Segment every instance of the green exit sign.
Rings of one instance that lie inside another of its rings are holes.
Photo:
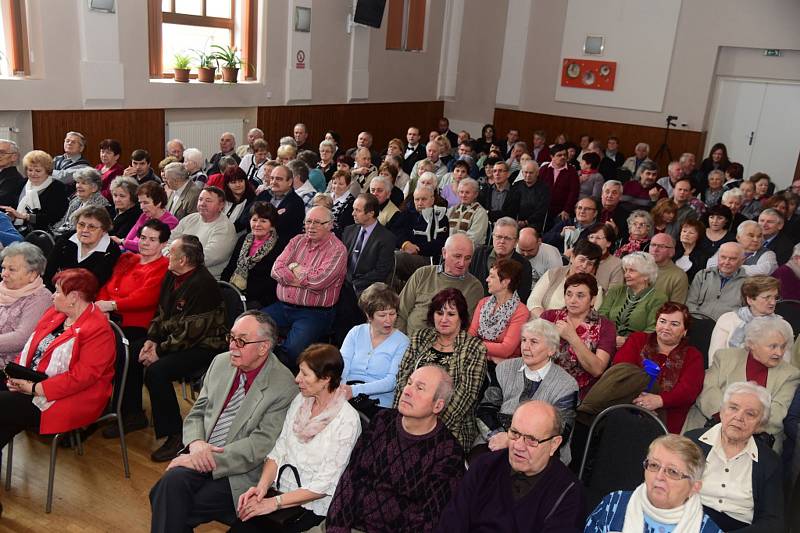
[[[777,49],[765,49],[764,52],[764,56],[771,57],[779,57],[783,54],[781,54],[781,50]]]

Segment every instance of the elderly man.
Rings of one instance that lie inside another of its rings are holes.
[[[599,209],[598,201],[591,197],[581,198],[576,204],[575,209],[575,215],[566,219],[558,219],[552,227],[543,237],[545,242],[554,246],[567,255],[569,255],[571,249],[580,237],[581,233],[595,223]]]
[[[639,167],[638,179],[626,182],[623,187],[623,194],[621,200],[624,209],[629,212],[639,209],[649,211],[659,199],[667,198],[667,193],[661,186],[656,183],[657,177],[657,168],[656,164],[650,161],[645,161]]]
[[[679,157],[679,163],[680,163],[683,176],[692,179],[696,183],[705,183],[705,180],[701,170],[697,167],[695,154],[686,152]]]
[[[417,269],[407,282],[400,295],[400,305],[396,327],[410,336],[419,329],[425,327],[429,304],[434,295],[445,288],[455,288],[461,291],[467,302],[469,311],[474,310],[478,302],[484,295],[483,285],[468,270],[474,251],[474,245],[467,235],[458,232],[448,238],[442,251],[442,264],[427,266]]]
[[[546,142],[546,133],[542,130],[536,130],[533,135],[531,151],[531,156],[539,165],[543,165],[551,160],[551,154]]]
[[[370,151],[372,164],[376,166],[380,165],[380,157],[378,153],[372,150],[373,138],[372,134],[368,131],[361,131],[357,137],[356,146],[347,150],[345,154],[355,160],[355,152],[361,148],[365,148]]]
[[[424,161],[427,160],[433,163],[433,171],[440,181],[448,171],[447,166],[441,159],[444,154],[440,154],[440,145],[435,141],[429,141],[426,145],[426,158],[415,163],[410,174],[409,189],[408,197],[412,197],[414,189],[421,173],[419,169],[420,164]]]
[[[704,269],[696,274],[690,286],[686,301],[686,305],[692,313],[700,313],[708,316],[716,320],[724,313],[737,310],[741,305],[741,286],[747,275],[741,267],[744,261],[744,251],[741,245],[733,242],[721,244],[717,256],[718,260],[716,266]]]
[[[372,163],[370,150],[366,148],[358,148],[354,155],[354,160],[355,164],[351,172],[352,180],[350,189],[352,194],[356,195],[368,190],[370,181],[377,173],[377,169]]]
[[[293,137],[295,141],[297,150],[299,152],[303,150],[307,150],[309,148],[306,144],[309,135],[308,130],[306,125],[302,123],[296,123],[293,128]]]
[[[189,178],[189,174],[184,165],[178,162],[174,162],[167,165],[164,169],[164,177],[167,185],[172,192],[165,208],[170,212],[179,220],[197,211],[197,205],[201,189],[195,186]]]
[[[19,196],[25,184],[26,180],[18,171],[17,166],[19,159],[19,150],[18,146],[15,142],[4,139],[0,139],[0,205],[5,206],[16,207],[19,202]]]
[[[312,206],[312,201],[317,192],[313,185],[309,179],[310,168],[307,164],[299,160],[295,159],[287,163],[286,166],[292,173],[292,184],[295,194],[302,200],[306,213]]]
[[[760,431],[771,415],[771,407],[776,404],[767,389],[751,382],[731,383],[725,390],[719,406],[719,423],[709,429],[703,428],[688,431],[685,435],[698,445],[706,457],[706,463],[700,495],[705,513],[724,531],[778,532],[784,530],[783,517],[784,513],[783,480],[780,457],[762,440],[754,438],[754,434]]]
[[[282,344],[284,363],[292,369],[296,369],[296,360],[300,353],[331,327],[334,319],[334,307],[338,299],[345,278],[348,260],[347,250],[332,232],[332,213],[325,207],[317,206],[309,210],[305,219],[305,233],[293,237],[273,264],[272,277],[278,282],[277,293],[278,301],[263,310],[276,321],[278,327],[289,330]]]
[[[675,241],[669,234],[660,233],[653,236],[650,243],[649,251],[658,267],[658,275],[654,290],[661,292],[667,296],[667,300],[684,304],[686,301],[689,285],[687,274],[673,263],[673,259],[675,251]]]
[[[775,252],[763,246],[763,231],[760,225],[754,221],[749,220],[741,223],[737,228],[736,235],[736,242],[741,245],[744,253],[744,261],[742,265],[743,270],[747,276],[764,275],[769,276],[777,269],[778,265]],[[708,260],[707,267],[711,268],[717,265],[720,253],[719,251]]]
[[[188,378],[205,369],[217,353],[224,348],[225,324],[225,312],[217,282],[204,265],[203,247],[195,235],[183,235],[174,240],[169,248],[169,263],[168,272],[162,284],[156,313],[147,332],[147,338],[138,356],[139,362],[146,368],[145,383],[149,391],[156,439],[166,437],[165,443],[151,454],[151,459],[156,462],[170,461],[182,450],[181,421],[180,410],[172,382],[181,378]]]
[[[450,208],[447,213],[451,236],[457,233],[465,233],[473,242],[475,246],[485,244],[489,225],[488,213],[484,207],[477,201],[480,190],[480,184],[473,178],[462,178],[457,188],[460,203]]]
[[[78,132],[70,131],[65,136],[63,147],[64,147],[64,154],[59,155],[54,158],[53,163],[52,177],[68,186],[68,190],[74,191],[74,180],[73,176],[76,171],[84,167],[91,166],[88,160],[84,159],[82,153],[86,146],[86,140],[84,135]]]
[[[219,161],[222,157],[227,156],[233,157],[238,165],[242,159],[236,152],[236,140],[234,134],[230,132],[224,132],[221,136],[219,142],[220,151],[212,155],[208,165],[205,170],[206,174],[210,176],[214,174],[220,173]]]
[[[784,216],[778,211],[772,208],[767,208],[758,216],[758,224],[762,228],[763,236],[763,243],[762,247],[775,253],[778,265],[782,265],[786,263],[792,255],[793,245],[792,240],[782,233],[785,222]]]
[[[516,251],[529,262],[531,266],[532,286],[549,270],[563,266],[562,256],[557,248],[542,241],[539,230],[535,227],[527,227],[520,230]]]
[[[426,151],[425,146],[420,143],[420,129],[416,126],[410,126],[407,131],[406,137],[407,141],[406,148],[404,154],[403,169],[406,174],[410,174],[412,171],[416,163],[426,157]]]
[[[176,138],[169,141],[166,146],[166,157],[174,157],[177,161],[182,163],[184,160],[184,153],[186,149],[185,145],[182,140]]]
[[[532,160],[522,164],[520,171],[521,179],[514,183],[511,190],[511,194],[518,198],[519,205],[516,217],[520,228],[535,227],[542,232],[546,221],[550,197],[550,190],[548,186],[538,179],[539,173],[539,164]]]
[[[189,148],[184,151],[184,166],[188,173],[190,181],[198,188],[203,188],[208,179],[207,174],[203,171],[203,167],[205,160],[203,153],[198,148]]]
[[[673,161],[668,164],[667,171],[667,175],[657,180],[657,183],[666,190],[669,197],[673,197],[673,190],[679,179],[683,177],[681,166],[678,161]]]
[[[151,167],[151,157],[149,151],[142,149],[137,149],[132,152],[130,165],[123,170],[123,176],[134,178],[139,185],[149,181],[154,181],[160,184],[161,180],[160,177],[156,176]]]
[[[453,380],[443,368],[436,366],[423,366],[413,372],[403,390],[397,410],[389,409],[380,410],[363,433],[350,456],[350,462],[340,479],[328,511],[326,530],[331,533],[349,533],[353,530],[368,531],[427,531],[438,522],[442,511],[456,489],[463,474],[463,449],[438,418],[452,395]]]
[[[647,143],[640,142],[635,145],[634,154],[626,159],[621,168],[628,171],[633,178],[633,179],[638,180],[641,172],[641,165],[647,162],[653,163],[649,157],[650,147]]]
[[[504,161],[499,161],[494,164],[492,168],[492,181],[490,185],[484,189],[480,201],[483,206],[488,212],[489,219],[492,223],[502,217],[509,217],[516,219],[519,209],[519,196],[513,193],[509,179],[510,174],[508,164]]]
[[[530,262],[515,250],[518,239],[518,228],[515,220],[509,217],[504,217],[497,220],[493,229],[491,245],[476,246],[470,265],[470,272],[482,283],[486,295],[488,295],[488,286],[486,280],[490,270],[499,259],[511,259],[516,261],[523,267],[519,277],[517,292],[521,302],[527,302],[532,286],[532,274]]]
[[[552,161],[540,168],[539,179],[550,188],[551,198],[548,213],[548,225],[556,223],[557,217],[563,220],[568,219],[573,212],[579,194],[580,182],[576,171],[567,165],[567,146],[562,144],[556,144],[552,150]]]
[[[609,180],[604,183],[601,194],[601,211],[598,218],[598,222],[611,225],[615,230],[618,240],[626,241],[628,237],[627,213],[620,204],[623,188],[623,184],[616,180]]]
[[[529,531],[578,532],[583,530],[586,511],[584,489],[573,473],[558,459],[558,449],[562,442],[563,423],[559,411],[548,402],[530,401],[519,405],[515,411],[508,432],[509,448],[484,454],[472,463],[453,498],[443,512],[437,530],[443,532],[494,531]]]
[[[403,215],[399,210],[396,204],[391,201],[392,184],[390,179],[380,175],[377,175],[370,180],[369,189],[369,193],[376,197],[379,203],[379,207],[378,222],[383,226],[391,231],[396,235],[400,234],[403,228],[400,226],[404,219]]]
[[[238,317],[227,337],[229,351],[216,355],[208,370],[201,392],[183,424],[183,441],[187,443],[186,453],[173,459],[163,476],[150,491],[152,514],[151,532],[168,533],[189,530],[203,523],[215,520],[229,524],[236,520],[237,499],[250,487],[258,483],[264,458],[272,449],[281,431],[287,410],[297,391],[293,376],[271,353],[277,334],[274,322],[260,311],[248,311]]]
[[[197,236],[202,245],[205,258],[205,266],[212,275],[218,279],[229,260],[236,243],[236,233],[233,223],[222,213],[225,203],[225,196],[223,191],[216,187],[207,187],[200,192],[197,203],[197,212],[184,216],[172,232],[171,239],[175,239],[183,235],[192,235]]]
[[[253,128],[248,131],[247,136],[247,144],[238,146],[236,150],[236,154],[241,158],[248,154],[252,154],[255,152],[254,143],[257,139],[264,139],[264,133],[262,129],[257,128]]]
[[[257,200],[270,202],[278,211],[278,220],[276,227],[279,238],[282,242],[286,242],[303,231],[303,223],[305,216],[305,207],[302,199],[295,193],[293,185],[294,179],[292,171],[286,166],[278,165],[272,169],[269,180],[270,187],[258,195]]]

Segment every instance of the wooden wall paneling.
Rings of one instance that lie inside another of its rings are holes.
[[[604,144],[609,136],[616,135],[620,140],[620,149],[627,157],[633,155],[636,142],[649,143],[652,157],[663,143],[665,128],[585,119],[576,117],[560,116],[496,108],[494,115],[494,123],[498,137],[503,138],[510,127],[519,128],[522,140],[531,144],[534,130],[542,129],[546,132],[549,143],[560,133],[565,133],[567,138],[577,143],[582,134],[587,133]],[[667,140],[673,159],[678,159],[683,152],[690,152],[696,155],[698,164],[705,156],[703,152],[704,132],[671,129]],[[658,161],[660,174],[666,175],[667,158],[664,156]]]
[[[121,110],[32,111],[33,144],[35,148],[46,151],[54,157],[63,153],[63,142],[65,133],[76,130],[86,136],[87,144],[83,156],[95,165],[99,163],[99,143],[106,138],[117,139],[123,148],[119,163],[126,167],[130,161],[130,154],[136,149],[143,148],[150,152],[153,166],[156,167],[165,154],[165,126],[163,109],[129,109]]]
[[[424,102],[338,104],[324,105],[258,107],[258,125],[264,132],[273,154],[280,138],[292,134],[294,124],[301,122],[308,127],[310,145],[314,150],[323,138],[325,131],[329,129],[337,131],[341,136],[343,149],[348,149],[355,146],[359,132],[366,130],[373,134],[373,149],[379,152],[385,149],[389,140],[396,137],[405,142],[405,134],[408,126],[413,125],[420,127],[423,139],[427,139],[428,132],[436,127],[438,118],[443,115],[443,101]]]

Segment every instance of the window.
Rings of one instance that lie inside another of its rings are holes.
[[[424,40],[426,9],[426,0],[389,0],[387,28],[386,49],[406,51],[423,51]]]
[[[23,0],[0,0],[0,75],[5,77],[26,75],[30,73],[28,51],[27,33],[25,23],[25,6]]]
[[[257,22],[256,11],[257,0],[149,0],[149,12],[150,78],[171,77],[175,54],[179,53],[193,56],[192,64],[196,66],[195,50],[210,52],[210,44],[238,47],[242,59],[245,78],[252,79],[256,78],[255,65]]]

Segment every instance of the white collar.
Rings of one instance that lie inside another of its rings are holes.
[[[69,240],[73,242],[77,245],[77,255],[78,263],[81,263],[93,253],[97,251],[105,252],[108,248],[111,242],[110,236],[105,232],[103,236],[94,247],[84,254],[82,252],[82,246],[77,237],[77,232],[71,236]]]
[[[519,372],[523,372],[526,378],[532,381],[539,382],[543,381],[547,375],[552,366],[552,361],[548,361],[543,367],[538,370],[530,370],[524,363],[519,370]]]
[[[700,436],[699,440],[712,446],[711,453],[715,453],[719,457],[726,462],[733,460],[743,455],[748,455],[754,462],[758,462],[758,449],[754,438],[751,436],[746,445],[740,453],[729,459],[726,455],[722,446],[721,439],[721,423],[714,426]]]

